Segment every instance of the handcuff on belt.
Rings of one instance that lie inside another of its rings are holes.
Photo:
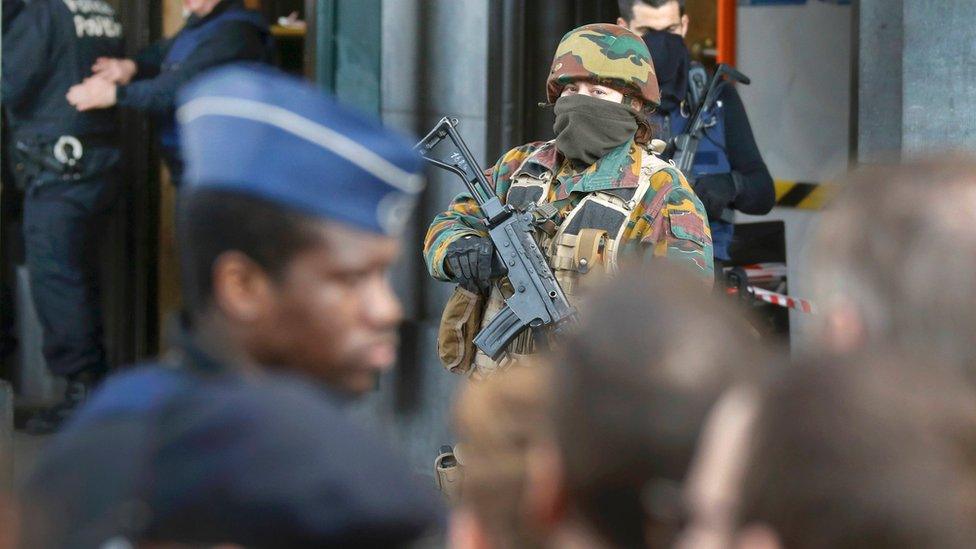
[[[82,169],[81,160],[84,154],[84,149],[82,143],[77,137],[69,135],[61,135],[55,143],[52,150],[52,155],[45,154],[29,144],[18,140],[15,148],[29,159],[50,170],[60,173],[63,180],[79,180],[82,175]]]

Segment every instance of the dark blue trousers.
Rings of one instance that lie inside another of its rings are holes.
[[[103,343],[103,327],[98,266],[98,243],[106,213],[115,196],[119,151],[114,148],[87,148],[80,177],[67,182],[62,174],[43,169],[36,170],[25,178],[25,193],[23,213],[23,231],[25,258],[30,278],[32,297],[43,330],[43,353],[48,367],[53,374],[71,377],[83,373],[99,376],[108,371]]]

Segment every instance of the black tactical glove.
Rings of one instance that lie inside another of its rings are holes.
[[[693,189],[703,204],[709,221],[715,221],[720,219],[724,210],[729,207],[739,194],[733,172],[725,174],[712,174],[700,176],[693,184]]]
[[[483,293],[490,289],[491,280],[500,276],[506,272],[496,254],[494,245],[488,237],[472,235],[467,235],[452,242],[448,247],[445,260],[448,275],[468,290]]]

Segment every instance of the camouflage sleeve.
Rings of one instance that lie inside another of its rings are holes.
[[[446,281],[450,280],[444,270],[444,261],[448,246],[457,239],[469,234],[488,235],[480,221],[484,216],[474,199],[467,193],[463,193],[455,197],[448,210],[436,216],[429,227],[424,242],[424,255],[430,275],[437,280]]]
[[[424,244],[424,255],[430,275],[437,280],[448,281],[443,265],[448,246],[457,239],[470,234],[487,235],[481,222],[483,215],[473,198],[467,193],[461,193],[453,200],[448,210],[435,217],[428,230]],[[501,157],[492,168],[486,171],[486,175],[496,194],[504,200],[511,183],[511,176],[532,152],[537,149],[540,143],[531,143],[511,150]]]
[[[657,188],[666,193],[663,197],[657,197],[658,206],[645,212],[650,218],[645,220],[650,226],[641,239],[641,243],[645,250],[645,257],[664,257],[678,264],[687,266],[710,286],[714,283],[714,264],[712,239],[704,207],[683,176],[675,170],[667,169],[656,173],[652,179],[652,188]],[[660,178],[670,181],[653,181]]]

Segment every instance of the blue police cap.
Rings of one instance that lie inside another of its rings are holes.
[[[271,68],[241,63],[213,70],[188,85],[180,93],[177,115],[180,126],[182,152],[186,163],[185,185],[189,188],[215,188],[253,195],[315,217],[343,222],[358,228],[391,236],[400,233],[423,188],[422,161],[407,140],[373,120],[344,107],[308,83]]]

